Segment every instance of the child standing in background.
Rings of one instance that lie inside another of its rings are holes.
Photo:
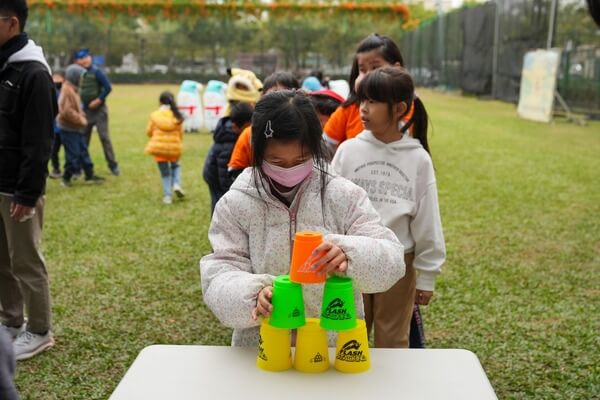
[[[381,67],[394,67],[399,68],[404,66],[404,61],[400,50],[391,38],[373,33],[365,38],[358,46],[353,61],[349,78],[350,92],[347,101],[332,114],[324,128],[323,137],[328,149],[330,157],[334,155],[338,145],[348,139],[353,138],[364,130],[360,115],[356,92],[357,86],[367,73]],[[420,312],[419,305],[415,303],[412,322],[410,348],[425,348],[425,343],[422,319]],[[411,119],[413,111],[412,107],[403,118],[405,122]]]
[[[84,135],[84,131],[87,124],[87,120],[84,112],[81,107],[81,99],[79,95],[79,85],[82,74],[85,70],[81,67],[73,64],[68,67],[65,72],[65,81],[62,86],[58,102],[59,108],[59,112],[57,118],[57,124],[62,142],[65,149],[65,166],[62,180],[63,186],[68,187],[72,186],[72,177],[82,169],[84,170],[86,183],[96,183],[104,181],[104,178],[95,175],[93,162],[90,157]]]
[[[51,161],[52,169],[49,175],[50,178],[55,179],[61,178],[62,174],[60,166],[59,155],[60,149],[62,145],[60,135],[60,131],[57,123],[55,120],[54,125],[54,135],[51,152]],[[65,80],[65,70],[58,70],[53,72],[52,78],[55,85],[56,90],[57,102],[59,98],[62,86]]]
[[[172,191],[180,198],[184,198],[184,192],[181,185],[181,168],[179,162],[182,153],[183,121],[183,117],[178,109],[172,92],[164,91],[159,98],[160,107],[150,115],[150,119],[147,128],[146,133],[150,139],[145,149],[145,153],[154,157],[161,175],[163,187],[163,203],[168,204],[172,204]]]
[[[334,170],[365,189],[386,226],[393,230],[405,248],[406,275],[387,292],[365,295],[365,316],[368,329],[374,324],[375,347],[408,347],[410,325],[414,302],[426,306],[433,295],[435,280],[445,260],[445,245],[439,210],[436,181],[427,139],[428,117],[422,101],[415,95],[413,80],[405,69],[388,67],[375,70],[366,75],[357,89],[356,98],[360,105],[360,118],[366,129],[353,140],[342,143],[338,149],[332,162]],[[415,110],[410,119],[404,119],[411,109]]]
[[[310,97],[319,118],[322,127],[325,127],[332,114],[336,111],[345,100],[337,93],[329,89],[321,89],[321,90],[310,92]]]
[[[220,119],[215,129],[213,137],[215,142],[211,147],[206,158],[203,171],[203,177],[209,187],[211,198],[211,214],[214,209],[217,202],[229,189],[234,180],[228,172],[228,164],[236,141],[242,131],[250,126],[252,115],[254,109],[252,105],[248,103],[238,102],[231,106],[230,115]]]
[[[323,137],[332,156],[339,145],[346,140],[354,137],[363,131],[364,127],[361,121],[356,94],[356,88],[367,73],[380,67],[404,67],[404,61],[398,46],[388,37],[379,35],[375,33],[368,36],[359,44],[353,62],[349,79],[350,93],[346,102],[333,113],[324,128],[324,133]],[[405,120],[411,119],[412,109],[405,115]]]

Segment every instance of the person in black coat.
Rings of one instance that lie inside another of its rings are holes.
[[[228,172],[228,165],[233,149],[238,137],[244,128],[250,125],[253,111],[253,106],[247,103],[239,102],[231,105],[231,110],[230,115],[220,119],[214,131],[214,143],[210,149],[204,164],[203,177],[209,187],[211,198],[211,212],[214,211],[215,206],[218,201],[229,189],[233,182],[233,180]]]
[[[54,134],[53,125],[57,110],[57,101],[51,70],[44,56],[43,49],[35,44],[24,31],[28,15],[28,8],[25,0],[2,0],[0,4],[0,323],[6,327],[14,338],[13,347],[15,357],[18,361],[30,358],[51,347],[54,343],[51,327],[51,311],[48,273],[41,247],[43,229],[44,199],[48,163]]]

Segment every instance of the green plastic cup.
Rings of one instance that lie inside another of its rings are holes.
[[[285,329],[295,329],[305,325],[305,314],[302,287],[300,284],[291,281],[289,275],[277,276],[273,284],[272,299],[273,309],[270,318],[270,325],[274,327]]]
[[[352,283],[352,279],[347,277],[332,276],[327,279],[324,287],[321,316],[320,324],[323,329],[336,331],[340,331],[352,329],[356,327],[356,313],[354,299],[354,295]]]

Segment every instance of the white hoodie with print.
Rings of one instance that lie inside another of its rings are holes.
[[[440,215],[435,175],[431,158],[418,140],[407,135],[400,140],[387,144],[379,140],[369,131],[364,131],[355,138],[344,142],[339,147],[332,162],[335,171],[365,189],[372,203],[380,215],[385,226],[393,230],[403,245],[406,253],[415,252],[414,267],[418,274],[416,288],[420,290],[434,291],[436,277],[440,272],[446,256],[445,244]]]

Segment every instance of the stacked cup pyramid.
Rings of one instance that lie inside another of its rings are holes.
[[[282,371],[292,367],[303,372],[325,372],[329,367],[328,340],[326,330],[338,331],[334,368],[342,372],[362,372],[368,370],[370,366],[368,346],[368,339],[365,322],[356,318],[352,279],[348,277],[332,276],[328,278],[323,274],[319,274],[311,268],[315,261],[323,255],[312,256],[313,251],[322,243],[322,234],[318,232],[296,232],[293,249],[290,275],[277,276],[273,284],[272,304],[273,310],[270,319],[261,323],[257,364],[259,368],[271,371]],[[320,320],[315,318],[305,318],[304,305],[301,284],[317,284],[325,282]],[[291,355],[291,329],[297,329],[296,350],[293,363]]]

